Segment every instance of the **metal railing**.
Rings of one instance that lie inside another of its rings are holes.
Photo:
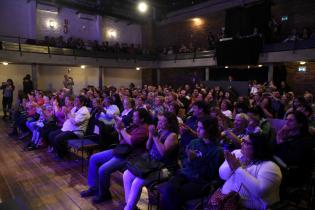
[[[76,56],[81,57],[101,58],[110,59],[120,59],[133,60],[136,62],[137,60],[148,61],[171,60],[175,61],[180,60],[185,60],[190,59],[194,60],[200,58],[209,58],[214,56],[215,51],[207,51],[188,53],[183,53],[166,55],[152,54],[131,54],[120,52],[109,52],[98,50],[73,49],[69,48],[65,48],[49,46],[49,44],[44,44],[45,42],[41,40],[27,39],[27,38],[8,36],[0,36],[0,49],[8,51],[19,51],[21,56],[24,53],[33,53],[48,54],[49,56],[54,55]]]

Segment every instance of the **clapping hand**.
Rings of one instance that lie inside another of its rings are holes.
[[[227,162],[232,171],[234,171],[241,166],[240,160],[237,158],[236,158],[235,154],[233,154],[228,151],[224,151],[224,155]]]

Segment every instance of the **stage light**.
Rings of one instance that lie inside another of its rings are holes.
[[[136,67],[136,70],[139,71],[140,69],[140,67]]]
[[[8,62],[2,62],[3,65],[7,66],[8,64]]]
[[[259,64],[258,67],[260,68],[264,65]]]
[[[86,66],[85,65],[81,65],[81,69],[85,69]]]
[[[227,69],[230,67],[228,66],[223,67],[226,69]]]
[[[146,13],[148,9],[148,4],[145,2],[139,2],[138,5],[138,9],[140,13]]]

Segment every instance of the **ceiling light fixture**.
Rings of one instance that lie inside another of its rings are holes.
[[[138,8],[137,6],[139,12],[142,13],[146,13],[148,9],[148,4],[145,2],[139,2],[138,4]]]

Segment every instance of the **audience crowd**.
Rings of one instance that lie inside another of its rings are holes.
[[[84,40],[80,38],[70,37],[66,40],[63,36],[55,37],[44,36],[44,40],[27,39],[25,44],[32,44],[50,46],[50,47],[65,48],[84,50],[95,51],[100,51],[110,53],[119,53],[133,55],[146,55],[152,53],[152,51],[142,48],[140,44],[136,45],[137,44],[133,44],[121,43],[117,42],[113,44],[109,44],[108,40],[101,43],[100,43],[96,40]]]
[[[65,159],[69,155],[68,146],[68,139],[79,139],[91,133],[100,137],[95,140],[100,146],[101,152],[90,155],[87,184],[89,189],[80,193],[82,197],[94,196],[93,202],[98,203],[112,199],[110,188],[110,177],[112,173],[119,170],[123,172],[123,186],[125,193],[125,209],[137,209],[137,203],[140,198],[142,187],[147,186],[159,180],[165,180],[156,187],[161,196],[161,209],[180,209],[186,201],[204,196],[204,186],[215,181],[222,187],[212,193],[210,200],[236,192],[240,195],[239,205],[248,209],[266,209],[281,200],[282,184],[300,186],[306,182],[310,176],[312,167],[312,153],[314,146],[315,123],[314,112],[315,107],[313,95],[307,90],[302,96],[296,96],[284,81],[278,88],[271,81],[265,84],[258,84],[254,80],[249,87],[248,95],[238,95],[230,89],[224,90],[220,87],[209,88],[200,83],[193,86],[185,85],[176,89],[169,86],[159,86],[145,85],[140,89],[131,84],[129,88],[105,87],[101,89],[90,86],[81,90],[79,94],[75,96],[72,91],[66,88],[56,92],[47,92],[36,90],[20,93],[14,107],[10,109],[10,117],[12,124],[12,130],[8,135],[26,142],[25,150],[33,150],[47,146],[49,152],[54,153],[57,160]],[[287,176],[282,166],[277,163],[279,159],[287,165],[298,167],[295,173]],[[12,90],[13,82],[9,81],[1,86],[5,93]],[[139,170],[136,166],[142,165],[149,160],[151,170]],[[5,115],[9,111],[6,104]],[[273,124],[278,121],[278,128]]]

